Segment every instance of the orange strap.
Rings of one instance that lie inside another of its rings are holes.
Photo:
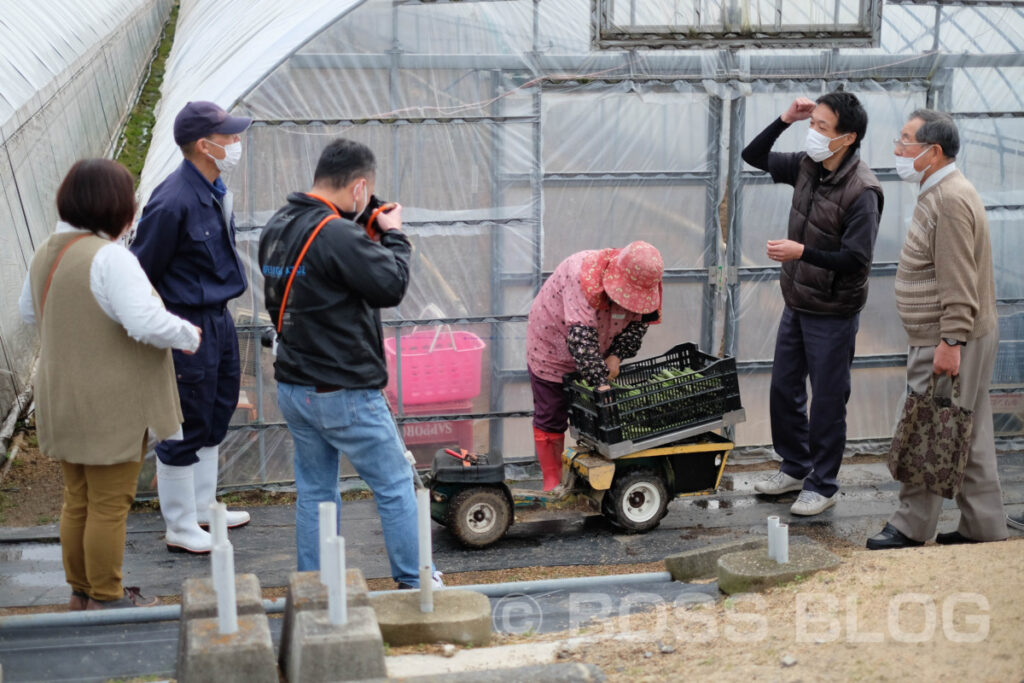
[[[316,236],[326,223],[341,217],[336,213],[327,216],[317,225],[305,243],[299,254],[290,274],[283,294],[277,326],[277,334],[281,333],[286,306],[293,281],[295,276],[304,257]],[[314,195],[310,195],[326,203],[334,209],[333,205],[319,197]]]
[[[45,303],[51,284],[55,272],[64,255],[72,245],[85,237],[87,237],[92,233],[80,235],[72,239],[64,246],[58,254],[51,268],[44,286],[40,303],[40,320],[42,317]]]
[[[381,213],[385,213],[394,208],[397,205],[391,201],[380,206],[371,213],[366,225],[366,231],[368,236],[375,241],[379,241],[379,236],[373,228],[374,222]]]

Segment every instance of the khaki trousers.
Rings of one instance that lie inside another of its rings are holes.
[[[141,456],[139,460],[113,465],[83,465],[61,461],[64,481],[64,498],[60,524],[60,536],[66,579],[72,589],[101,602],[123,598],[122,565],[125,545],[127,516],[135,495],[142,462]]]
[[[980,541],[1002,540],[1008,537],[996,462],[993,421],[989,392],[998,343],[998,329],[974,341],[961,348],[960,381],[961,396],[957,403],[961,406],[974,411],[971,443],[962,490],[955,499],[961,513],[958,530],[963,536]],[[901,484],[899,494],[899,508],[889,522],[906,536],[916,541],[928,541],[935,535],[943,498],[921,487]],[[934,347],[910,347],[908,357],[907,382],[910,389],[923,394],[928,388],[933,367]],[[952,392],[950,377],[944,376],[936,381],[936,394],[949,396]]]

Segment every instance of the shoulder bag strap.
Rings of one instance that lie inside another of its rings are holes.
[[[42,317],[48,292],[50,287],[56,270],[63,257],[71,246],[80,240],[91,235],[91,233],[80,235],[70,240],[61,250],[58,254],[51,268],[44,286],[40,303],[40,321]]]

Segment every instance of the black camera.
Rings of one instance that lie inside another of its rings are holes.
[[[371,195],[366,206],[362,212],[356,217],[355,222],[365,228],[368,227],[369,221],[376,210],[387,205],[388,203],[381,200],[375,195]]]
[[[355,217],[354,221],[365,229],[368,236],[372,239],[378,239],[383,230],[380,229],[377,223],[377,219],[380,214],[390,212],[396,205],[395,203],[382,200],[375,195],[371,195],[364,210]]]

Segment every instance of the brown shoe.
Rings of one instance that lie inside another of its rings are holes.
[[[78,591],[72,591],[72,594],[68,604],[68,611],[83,611],[87,609],[90,598],[86,593]]]
[[[159,599],[155,597],[149,598],[144,597],[141,593],[139,587],[124,587],[124,597],[118,599],[107,601],[100,601],[90,598],[88,602],[87,610],[96,610],[126,608],[139,607],[152,607],[159,604]]]

